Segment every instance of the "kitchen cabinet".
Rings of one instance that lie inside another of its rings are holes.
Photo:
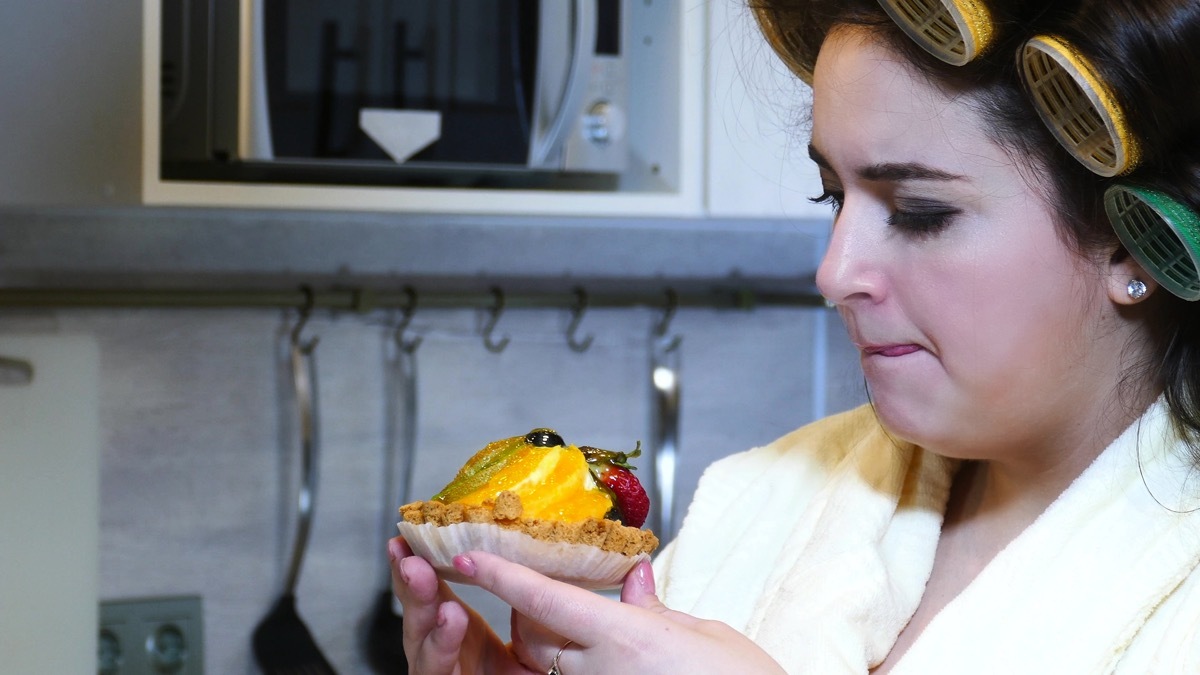
[[[47,0],[40,2],[0,2],[0,91],[4,92],[0,99],[0,205],[94,206],[135,204],[140,200],[141,167],[140,62],[141,0]]]
[[[98,419],[99,349],[90,337],[56,334],[29,334],[0,336],[0,543],[0,608],[0,652],[3,656],[4,672],[16,675],[95,672],[98,621],[100,445]]]
[[[631,4],[635,36],[629,40],[634,73],[628,129],[635,149],[634,167],[611,192],[321,186],[163,180],[158,177],[161,0],[113,0],[101,4],[78,0],[50,0],[40,3],[0,7],[0,52],[9,66],[0,75],[7,96],[0,104],[0,206],[190,206],[470,214],[777,218],[827,215],[803,201],[817,191],[803,148],[805,136],[793,123],[803,106],[806,89],[788,75],[761,40],[742,0],[637,0]],[[677,73],[664,83],[659,73]]]

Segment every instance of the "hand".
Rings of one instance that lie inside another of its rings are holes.
[[[564,675],[623,672],[652,673],[784,673],[783,669],[753,642],[724,623],[701,619],[666,608],[656,597],[652,570],[649,563],[640,563],[625,577],[620,604],[594,593],[543,576],[527,568],[486,552],[472,552],[455,558],[455,568],[479,587],[491,592],[514,608],[512,653],[533,672],[544,673],[567,640],[572,641],[559,657],[558,666]]]
[[[534,672],[520,665],[506,645],[491,629],[485,620],[463,603],[437,575],[427,561],[414,555],[402,537],[395,537],[388,545],[394,592],[403,605],[403,642],[412,675],[529,674]]]

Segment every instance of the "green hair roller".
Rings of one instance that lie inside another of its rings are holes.
[[[1200,217],[1185,205],[1161,192],[1124,184],[1116,184],[1106,190],[1104,199],[1106,212],[1119,238],[1133,256],[1158,283],[1170,292],[1186,300],[1193,301],[1200,299]]]

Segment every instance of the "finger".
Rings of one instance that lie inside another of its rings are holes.
[[[397,536],[388,542],[388,553],[391,566],[394,592],[404,605],[403,640],[405,653],[410,658],[417,672],[433,675],[452,674],[458,663],[469,622],[469,614],[458,602],[445,599],[453,596],[441,581],[427,561],[415,556],[403,538]]]
[[[449,675],[454,673],[459,664],[468,625],[468,613],[458,602],[443,602],[436,608],[434,627],[410,646],[407,636],[409,632],[406,615],[405,635],[405,648],[415,671],[427,675]]]
[[[652,567],[648,561],[641,561],[625,577],[621,593],[621,599],[623,603],[639,606],[645,606],[658,601]]]
[[[414,555],[402,556],[408,547],[401,539],[394,539],[389,544],[389,557],[391,561],[394,593],[403,605],[403,641],[406,654],[418,654],[429,637],[437,631],[440,621],[446,620],[442,607],[446,602],[457,600],[453,594],[438,577],[428,562]],[[456,612],[450,610],[450,619],[456,619]]]
[[[656,595],[656,585],[653,574],[653,568],[649,561],[644,561],[637,564],[625,577],[621,593],[621,602],[627,604],[654,612],[683,625],[693,625],[701,621],[690,615],[672,610],[665,606]]]
[[[404,557],[412,556],[414,553],[411,548],[403,537],[397,536],[389,540],[387,544],[387,549],[390,561],[394,561]]]
[[[436,598],[439,588],[439,580],[434,570],[426,561],[412,554],[406,543],[400,538],[395,538],[389,542],[388,550],[392,576],[393,588],[396,595],[406,606],[410,603],[432,603]]]
[[[510,615],[510,647],[520,660],[520,655],[525,646],[519,624],[520,614],[515,610],[511,610]]]
[[[617,628],[623,622],[630,620],[629,609],[584,589],[550,579],[526,567],[489,553],[475,551],[455,557],[454,562],[456,569],[472,583],[490,592],[533,621],[564,637],[584,646],[590,646],[595,636]]]
[[[547,671],[553,656],[567,639],[513,610],[510,623],[511,651],[520,663],[535,671],[543,672]]]

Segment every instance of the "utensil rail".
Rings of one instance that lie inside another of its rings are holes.
[[[58,288],[0,289],[0,308],[304,308],[366,313],[376,310],[401,309],[413,306],[413,290],[410,286],[397,290],[383,290],[364,288],[321,290],[221,290],[186,289]],[[766,306],[823,307],[825,301],[814,291],[764,291],[734,287],[695,292],[675,291],[669,286],[654,290],[623,292],[587,291],[587,308],[662,307],[672,295],[677,307],[747,310]],[[497,296],[491,289],[477,292],[425,291],[418,296],[421,309],[493,308]],[[504,293],[505,308],[555,308],[571,310],[579,305],[579,293],[577,288],[560,291]]]

